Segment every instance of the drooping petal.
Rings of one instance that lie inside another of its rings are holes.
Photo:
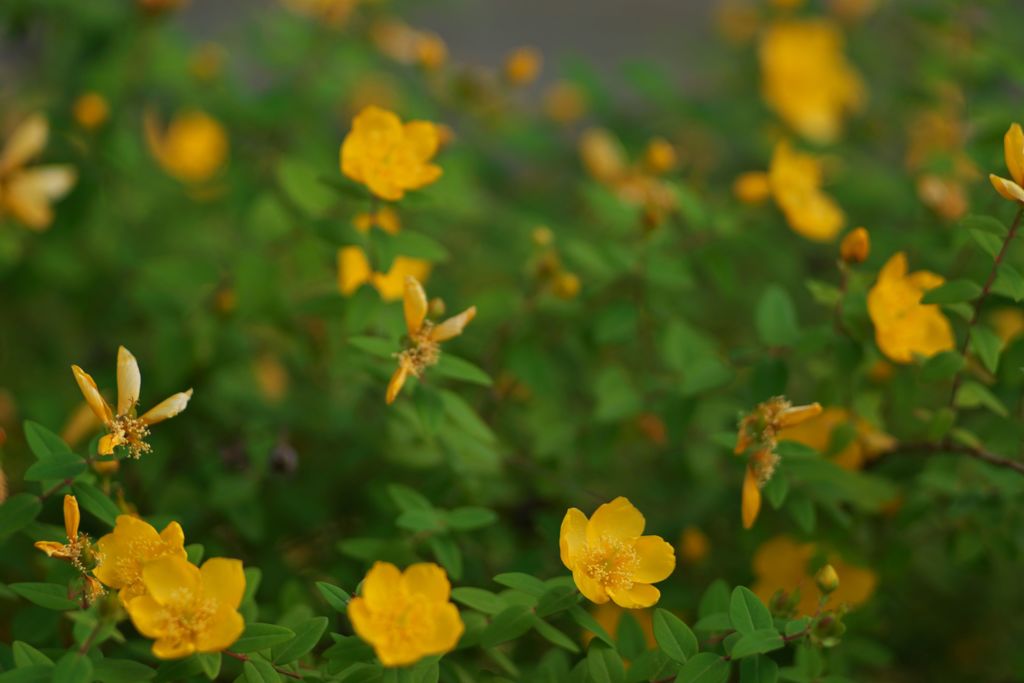
[[[197,635],[195,647],[198,652],[220,652],[228,648],[238,640],[245,628],[244,620],[239,612],[234,609],[223,605],[210,616],[205,628],[200,631]]]
[[[118,392],[117,411],[118,415],[126,415],[138,402],[141,386],[141,375],[137,361],[133,354],[121,345],[118,350],[117,365],[117,378]]]
[[[202,586],[200,569],[178,556],[168,556],[154,560],[142,568],[142,580],[153,599],[165,606],[180,606],[186,604],[198,594]]]
[[[655,583],[668,578],[675,569],[676,561],[674,547],[660,537],[651,535],[638,538],[633,545],[639,561],[636,569],[633,573],[632,580],[641,583]]]
[[[8,180],[3,202],[16,219],[27,227],[37,230],[46,229],[53,221],[52,202],[66,194],[74,185],[77,175],[71,166],[46,166],[17,171]]]
[[[572,574],[574,582],[582,595],[595,604],[603,604],[609,601],[609,595],[602,585],[588,576],[577,568]]]
[[[78,536],[80,521],[80,512],[77,500],[74,495],[65,495],[63,502],[63,513],[66,533],[69,540],[74,540]]]
[[[761,505],[761,493],[757,483],[757,478],[753,471],[748,467],[745,474],[742,490],[741,508],[743,527],[748,530],[753,526],[758,516]]]
[[[421,329],[427,313],[428,305],[426,294],[420,282],[411,276],[406,276],[405,281],[405,287],[403,301],[403,311],[408,333],[411,337],[417,335]]]
[[[67,551],[67,547],[64,543],[49,541],[36,541],[34,547],[44,552],[49,557],[61,559],[69,559],[70,555]]]
[[[96,415],[105,425],[109,425],[112,419],[112,412],[110,407],[100,394],[96,384],[92,377],[78,366],[72,364],[72,370],[77,383],[87,403]]]
[[[393,374],[388,384],[386,394],[386,404],[391,405],[397,397],[405,383],[408,373],[408,368],[404,365],[400,365]]]
[[[1024,133],[1019,123],[1013,123],[1008,130],[1004,137],[1004,154],[1007,167],[1014,182],[1019,186],[1024,186]]]
[[[213,558],[205,561],[200,570],[203,588],[203,594],[207,597],[216,599],[219,604],[227,606],[234,610],[239,606],[244,595],[246,583],[242,562],[236,559],[220,558]]]
[[[813,418],[821,414],[823,409],[820,403],[816,402],[811,404],[791,407],[782,411],[779,416],[779,427],[784,428],[794,426]]]
[[[187,391],[175,394],[160,403],[142,415],[140,419],[147,425],[152,425],[173,417],[183,411],[186,407],[193,393],[192,388]]]
[[[588,543],[596,543],[606,536],[614,539],[625,540],[631,540],[642,535],[645,524],[645,520],[642,514],[624,497],[620,496],[608,503],[602,505],[594,512],[588,524],[586,533]]]
[[[575,566],[575,558],[579,552],[586,544],[586,532],[588,520],[584,513],[576,508],[570,508],[564,516],[560,531],[559,541],[561,560],[568,570],[573,570]]]
[[[442,342],[452,338],[461,334],[464,328],[476,315],[476,307],[472,306],[456,316],[451,317],[435,327],[430,332],[430,336],[433,341]]]
[[[1024,189],[1017,183],[990,173],[989,178],[993,186],[1000,195],[1009,200],[1014,201],[1024,202]]]
[[[639,583],[635,583],[630,589],[610,589],[608,592],[613,602],[622,607],[628,609],[638,609],[650,607],[657,603],[660,598],[660,591],[655,587],[648,584]]]
[[[47,142],[49,129],[47,119],[41,114],[37,113],[28,117],[15,128],[10,135],[0,155],[0,174],[4,174],[15,168],[21,167],[28,161],[39,154],[44,148]]]
[[[402,575],[402,582],[406,591],[409,595],[419,594],[434,602],[447,602],[452,588],[444,569],[433,563],[416,563],[406,568]]]

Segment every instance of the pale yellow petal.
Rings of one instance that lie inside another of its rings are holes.
[[[568,570],[573,570],[575,566],[575,558],[586,543],[586,532],[588,520],[584,513],[576,508],[570,508],[564,516],[560,531],[559,541],[561,560]]]
[[[989,178],[993,186],[1001,196],[1012,201],[1024,202],[1024,189],[1017,183],[990,173]]]
[[[147,425],[152,425],[173,417],[177,415],[185,409],[193,393],[192,388],[187,391],[175,394],[160,403],[142,415],[140,419]]]
[[[411,276],[406,276],[405,281],[405,288],[403,300],[403,309],[407,330],[410,336],[415,336],[421,329],[427,313],[428,305],[426,294],[420,282]]]
[[[408,370],[404,365],[400,365],[396,370],[389,381],[386,393],[386,404],[391,405],[397,397],[405,383],[408,374]]]
[[[632,540],[642,535],[645,524],[645,519],[638,509],[631,504],[627,498],[621,496],[608,503],[601,505],[594,513],[588,522],[586,534],[588,543],[595,543],[606,537],[621,540]]]
[[[74,495],[65,495],[63,502],[63,513],[66,533],[69,540],[74,540],[78,535],[81,515],[77,501]]]
[[[118,391],[117,414],[126,415],[138,402],[141,386],[141,375],[137,361],[133,354],[121,345],[118,350],[117,365],[117,379]]]
[[[67,551],[67,547],[64,543],[49,541],[38,541],[34,543],[34,547],[45,553],[49,557],[53,557],[61,559],[69,559],[70,555]]]
[[[452,338],[461,334],[466,325],[475,317],[477,311],[475,305],[455,316],[454,315],[430,330],[430,337],[433,341],[442,342]]]
[[[233,610],[239,606],[244,595],[246,582],[242,562],[236,559],[220,558],[213,558],[205,561],[200,570],[203,588],[203,592],[206,597],[215,599],[219,604],[229,607]]]
[[[750,530],[756,520],[760,511],[762,495],[758,486],[756,476],[750,468],[747,468],[743,482],[741,507],[743,527]]]
[[[43,115],[37,113],[28,117],[15,128],[10,135],[0,155],[0,175],[22,166],[28,161],[39,154],[46,146],[49,130],[48,122]]]
[[[675,569],[676,561],[674,547],[656,535],[638,537],[633,546],[638,558],[638,565],[632,576],[633,581],[641,583],[656,583],[669,577]]]
[[[87,403],[94,413],[105,425],[109,425],[112,419],[112,412],[110,407],[100,394],[96,384],[92,377],[76,365],[72,365],[72,370],[79,387]]]
[[[1004,144],[1005,160],[1012,179],[1019,186],[1024,186],[1024,132],[1018,123],[1013,123],[1008,130],[1004,137]]]

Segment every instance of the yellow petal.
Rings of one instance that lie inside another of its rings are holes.
[[[124,439],[112,434],[106,434],[99,439],[98,446],[98,453],[101,455],[112,455],[114,452],[116,447],[124,443]]]
[[[141,385],[141,375],[136,358],[124,346],[120,346],[118,351],[117,364],[117,379],[118,391],[117,414],[126,415],[138,402]]]
[[[603,604],[609,601],[609,596],[604,587],[596,581],[592,579],[579,570],[574,570],[572,576],[575,583],[581,594],[595,604]]]
[[[218,558],[213,558],[205,561],[200,570],[204,596],[216,599],[219,604],[235,609],[239,606],[244,595],[246,582],[242,562],[236,559]]]
[[[632,576],[633,581],[641,583],[656,583],[669,577],[674,570],[676,563],[674,547],[656,535],[638,537],[633,546],[638,557],[638,565]]]
[[[408,374],[408,370],[404,365],[400,365],[393,374],[388,384],[386,394],[386,404],[391,405],[397,397],[405,383]]]
[[[11,133],[5,146],[0,154],[0,175],[16,168],[20,167],[43,150],[47,142],[49,129],[47,119],[42,115],[37,113],[30,116],[20,123]]]
[[[1009,200],[1014,201],[1024,202],[1024,189],[1016,182],[1002,178],[990,173],[989,178],[993,186],[1000,195]]]
[[[365,253],[360,247],[355,246],[341,247],[337,252],[338,284],[339,290],[343,296],[349,296],[357,290],[370,279],[372,272],[369,262]]]
[[[1018,186],[1024,185],[1024,132],[1018,123],[1013,123],[1008,130],[1004,137],[1004,152],[1006,164],[1010,173],[1011,177]]]
[[[411,595],[419,594],[424,596],[430,601],[442,603],[449,600],[451,585],[444,569],[433,563],[416,563],[406,568],[402,575],[402,583],[407,593]]]
[[[564,516],[560,531],[559,541],[561,560],[568,570],[573,570],[575,566],[575,558],[586,542],[586,532],[588,520],[584,513],[576,508],[570,508]]]
[[[192,388],[187,391],[175,394],[160,403],[142,415],[140,419],[147,425],[152,425],[173,417],[183,411],[186,407],[193,393]]]
[[[405,277],[411,276],[422,283],[429,275],[432,267],[429,261],[401,256],[395,256],[390,269],[386,274],[375,273],[371,277],[372,284],[378,291],[382,299],[386,301],[391,301],[402,299],[405,291]]]
[[[143,563],[149,561],[162,554],[164,549],[160,537],[152,526],[139,518],[129,515],[118,515],[113,531],[100,538],[97,543],[98,549],[104,560],[94,569],[94,575],[107,586],[120,590],[133,583],[141,581],[141,567]],[[180,554],[184,555],[183,548],[179,547]]]
[[[153,643],[152,652],[157,659],[166,660],[170,660],[181,659],[190,656],[195,653],[196,649],[195,644],[191,641],[167,638],[157,640]]]
[[[176,521],[168,524],[159,534],[161,539],[169,548],[177,550],[183,550],[184,544],[184,533],[180,524]]]
[[[46,553],[48,557],[54,557],[60,559],[68,559],[70,556],[64,543],[49,541],[40,541],[35,542],[34,547]]]
[[[366,601],[368,609],[376,610],[387,606],[400,597],[399,593],[402,581],[402,575],[396,566],[390,563],[377,561],[366,575],[362,584],[361,595]]]
[[[198,595],[202,584],[200,570],[185,559],[178,556],[167,556],[155,560],[145,565],[142,570],[143,583],[155,601],[165,606],[182,606]]]
[[[798,406],[794,406],[783,411],[779,417],[779,427],[783,428],[797,425],[805,421],[816,417],[822,413],[822,406],[816,402],[811,404]]]
[[[632,540],[642,535],[645,524],[645,520],[642,514],[624,497],[620,496],[608,503],[602,505],[594,512],[588,524],[586,533],[588,543],[595,543],[605,536],[621,540]]]
[[[452,338],[461,334],[464,328],[476,316],[476,307],[472,306],[456,316],[451,317],[430,330],[430,337],[433,341],[442,342]]]
[[[8,180],[3,199],[7,208],[17,220],[32,229],[41,230],[49,226],[53,220],[52,202],[66,194],[75,183],[76,173],[71,166],[48,166],[34,168],[13,173]]]
[[[130,600],[126,605],[126,609],[136,629],[144,636],[150,638],[158,638],[165,632],[170,613],[151,596],[145,595]]]
[[[756,477],[751,469],[747,467],[742,489],[742,498],[741,507],[743,527],[748,530],[753,526],[758,516],[761,505],[761,493],[757,483]]]
[[[439,138],[436,125],[427,121],[410,121],[404,125],[404,142],[408,145],[416,159],[424,162],[433,157],[439,147]]]
[[[347,606],[346,613],[357,635],[365,641],[372,644],[377,640],[379,635],[376,622],[365,599],[361,597],[357,596],[351,599]]]
[[[765,200],[770,194],[771,190],[767,173],[761,172],[746,172],[737,177],[733,184],[733,194],[741,201],[747,203],[758,203]]]
[[[648,584],[636,583],[629,589],[616,589],[607,591],[613,602],[622,607],[628,609],[637,609],[650,607],[657,603],[660,598],[660,591],[655,587]]]
[[[209,618],[205,626],[197,635],[195,647],[198,652],[220,652],[228,648],[238,640],[244,630],[245,624],[241,614],[235,609],[222,605]]]
[[[63,511],[66,534],[69,540],[74,540],[78,536],[80,521],[80,512],[77,500],[74,495],[65,495],[63,503]]]
[[[109,406],[100,394],[96,384],[92,377],[76,365],[72,365],[72,370],[79,387],[87,403],[96,415],[105,425],[109,425],[112,419],[112,413]]]
[[[426,634],[424,641],[420,644],[426,654],[444,654],[454,649],[465,630],[464,624],[458,610],[454,604],[446,603],[435,607],[430,622],[433,629]]]
[[[426,294],[420,282],[411,276],[406,276],[405,281],[405,288],[403,302],[403,310],[407,329],[409,336],[415,336],[421,329],[427,313],[428,305]]]

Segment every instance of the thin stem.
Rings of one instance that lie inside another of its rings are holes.
[[[71,485],[75,479],[72,476],[59,482],[49,489],[39,495],[39,500],[44,501],[65,487]]]
[[[106,623],[102,620],[97,622],[97,623],[90,632],[80,646],[78,652],[81,656],[87,654],[96,638]]]
[[[1003,260],[1010,245],[1016,236],[1024,211],[1024,202],[1021,202],[1013,222],[995,258],[989,274],[980,294],[974,302],[972,316],[968,324],[967,330],[959,352],[966,357],[968,351],[973,329],[980,316],[981,310],[995,280],[1000,265]],[[954,406],[957,391],[962,383],[962,370],[957,372],[954,378],[949,399],[949,406]]]
[[[1013,460],[976,446],[946,442],[939,443],[931,442],[913,442],[898,444],[892,448],[879,454],[879,458],[904,453],[918,453],[924,455],[959,454],[984,462],[997,467],[1009,469],[1024,475],[1024,461]]]
[[[287,677],[297,680],[304,680],[300,674],[291,671],[272,664],[271,665],[276,672]],[[222,653],[241,662],[246,662],[252,660],[249,656],[242,654],[233,652],[225,649]]]

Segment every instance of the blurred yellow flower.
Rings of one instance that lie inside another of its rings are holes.
[[[142,415],[137,417],[136,412],[141,384],[141,376],[136,359],[125,347],[121,346],[118,351],[117,368],[118,402],[116,415],[101,394],[93,378],[76,365],[72,365],[72,371],[87,403],[109,432],[100,439],[98,452],[103,455],[111,455],[118,446],[126,445],[130,457],[137,458],[152,449],[145,440],[148,435],[150,426],[175,416],[185,409],[192,394],[192,390],[177,393],[166,399]]]
[[[420,32],[415,44],[416,60],[420,66],[429,71],[440,69],[447,62],[448,52],[447,43],[438,35],[431,32]]]
[[[921,304],[921,298],[927,291],[943,284],[944,278],[930,271],[918,271],[909,274],[906,253],[898,252],[892,256],[880,271],[876,282],[869,292],[867,299],[868,311],[875,328],[876,342],[879,348],[890,360],[900,363],[911,363],[916,355],[929,357],[943,351],[955,349],[955,341],[951,325],[937,304]]]
[[[184,183],[202,183],[212,178],[224,165],[228,157],[229,145],[226,131],[218,121],[202,111],[194,110],[182,112],[176,115],[165,130],[161,130],[161,124],[155,112],[147,110],[144,116],[144,126],[146,141],[151,154],[157,162],[169,175]]]
[[[417,189],[433,183],[442,175],[442,168],[429,162],[438,149],[439,138],[436,126],[428,121],[413,121],[403,124],[396,114],[375,106],[368,106],[353,119],[353,124],[340,149],[341,170],[348,177],[367,186],[373,194],[383,199],[395,201],[402,198],[407,190]]]
[[[404,316],[410,344],[398,354],[398,367],[389,382],[386,394],[386,403],[392,404],[410,374],[419,378],[425,369],[436,364],[440,357],[440,343],[462,334],[464,327],[476,316],[476,307],[472,306],[460,313],[438,324],[433,323],[427,319],[428,305],[426,295],[420,282],[412,276],[405,276],[403,299]]]
[[[819,158],[794,150],[788,142],[782,141],[776,145],[768,172],[768,181],[775,201],[793,230],[808,239],[824,242],[833,240],[841,230],[845,221],[843,212],[833,199],[821,190],[823,172]]]
[[[611,600],[619,606],[631,609],[649,607],[657,603],[661,592],[651,584],[666,580],[674,570],[676,561],[674,548],[660,537],[652,535],[644,536],[645,518],[625,497],[619,497],[608,503],[601,505],[589,519],[578,508],[569,508],[563,520],[560,532],[560,553],[562,562],[572,572],[575,585],[585,597],[596,604],[603,604]]]
[[[525,86],[535,81],[539,74],[543,63],[543,56],[539,49],[528,46],[524,46],[516,49],[506,56],[504,64],[504,76],[506,81],[514,86]]]
[[[87,130],[94,130],[99,127],[109,118],[109,106],[105,98],[99,93],[90,91],[82,94],[74,101],[72,113],[77,124]]]
[[[152,653],[159,659],[179,659],[198,653],[210,653],[224,651],[237,640],[244,630],[244,621],[238,610],[244,594],[246,582],[241,560],[218,558],[207,560],[200,569],[179,555],[168,555],[147,563],[141,569],[141,580],[146,593],[127,602],[126,608],[134,626],[145,637],[153,639]]]
[[[401,571],[395,565],[385,562],[376,562],[363,580],[360,595],[352,599],[348,606],[348,614],[357,635],[372,646],[381,663],[388,668],[410,665],[427,656],[441,655],[454,649],[464,631],[464,625],[457,608],[450,600],[451,586],[445,571],[435,563],[416,563]]]
[[[113,531],[97,540],[97,548],[102,561],[93,571],[94,576],[106,586],[119,591],[119,597],[123,604],[146,593],[142,572],[145,565],[159,558],[173,556],[185,560],[187,556],[184,546],[184,534],[179,522],[171,522],[159,534],[154,527],[139,518],[128,515],[118,515]]]
[[[43,165],[27,168],[26,164],[41,153],[45,147],[49,136],[49,125],[46,118],[40,114],[33,114],[20,123],[11,133],[0,152],[0,218],[7,212],[25,226],[34,230],[42,230],[50,226],[53,221],[53,212],[51,204],[66,195],[75,184],[77,177],[75,169],[69,165]]]
[[[1005,345],[1018,338],[1024,335],[1024,312],[1018,308],[1008,307],[1003,307],[993,311],[989,318],[993,329]]]
[[[800,543],[786,536],[778,536],[763,543],[755,553],[752,564],[755,577],[752,590],[765,604],[769,604],[777,591],[783,591],[788,595],[799,589],[800,596],[795,609],[799,615],[810,616],[817,612],[821,593],[816,584],[810,562],[820,553],[815,545],[808,543]],[[838,587],[830,596],[830,601],[835,605],[845,604],[849,607],[855,607],[869,600],[877,585],[877,576],[872,570],[848,564],[835,554],[828,554],[824,560],[831,565],[838,578]]]
[[[752,171],[743,173],[735,179],[732,188],[733,193],[741,202],[752,204],[760,203],[771,196],[771,186],[767,172]]]
[[[679,543],[680,557],[685,563],[696,564],[700,562],[706,558],[710,551],[710,542],[706,534],[699,527],[692,525],[688,525],[682,532]]]
[[[579,138],[579,150],[581,161],[585,169],[595,180],[611,189],[622,201],[642,206],[655,222],[664,214],[676,209],[677,199],[672,187],[650,170],[643,161],[636,164],[629,163],[626,152],[621,143],[612,133],[602,128],[593,127],[584,131]],[[664,162],[664,149],[661,153]]]
[[[846,445],[831,455],[831,459],[838,466],[848,470],[860,470],[866,462],[894,445],[894,438],[876,429],[865,420],[854,415],[844,408],[830,407],[824,409],[820,414],[799,424],[782,429],[777,436],[779,441],[789,440],[804,444],[824,454],[829,454],[838,430],[842,428],[852,428],[853,436]]]
[[[870,253],[870,235],[866,228],[862,227],[858,227],[846,234],[840,244],[840,257],[845,263],[850,264],[862,263],[867,260]]]
[[[650,172],[657,175],[666,173],[674,169],[679,162],[678,155],[674,146],[667,140],[661,137],[657,137],[650,140],[645,148],[643,160],[646,167]]]
[[[1018,123],[1013,123],[1008,130],[1004,137],[1004,151],[1005,163],[1010,173],[1011,179],[1003,178],[994,174],[989,174],[990,181],[999,194],[1010,201],[1024,202],[1024,163],[1024,132]]]
[[[568,81],[557,81],[548,87],[544,92],[543,103],[544,112],[553,121],[563,124],[568,124],[578,121],[586,112],[587,106],[586,95],[580,87]]]
[[[817,143],[833,142],[840,134],[845,114],[862,108],[866,98],[864,85],[859,75],[843,54],[843,36],[838,26],[826,19],[787,20],[772,23],[763,34],[759,50],[762,79],[762,94],[767,104],[790,126],[802,136]]]
[[[426,260],[398,255],[393,258],[390,268],[386,273],[374,272],[364,250],[357,246],[347,246],[339,249],[337,255],[339,292],[345,296],[350,296],[363,285],[368,283],[375,288],[385,301],[392,301],[402,298],[405,290],[405,277],[410,276],[420,281],[426,280],[432,269],[432,264]],[[402,228],[398,213],[390,207],[382,207],[373,212],[358,214],[353,221],[353,227],[365,234],[376,226],[391,235],[398,234]]]

